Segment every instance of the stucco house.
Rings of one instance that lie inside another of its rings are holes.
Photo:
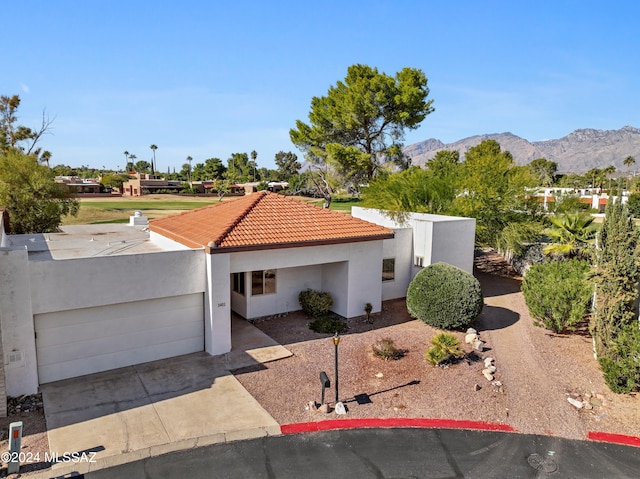
[[[382,300],[405,297],[408,284],[421,267],[441,260],[472,271],[475,219],[410,213],[398,221],[380,211],[354,207],[352,215],[326,210],[295,199],[268,192],[259,192],[143,224],[138,215],[128,224],[64,226],[60,233],[7,236],[0,227],[0,327],[7,395],[35,394],[40,384],[204,350],[215,356],[231,350],[231,312],[248,319],[299,310],[298,293],[307,288],[331,292],[334,299],[334,311],[347,318],[363,315],[365,303],[372,303],[374,312],[380,311]]]
[[[141,196],[145,194],[157,193],[159,191],[163,192],[170,191],[176,193],[182,190],[183,186],[181,182],[177,180],[167,180],[166,178],[159,176],[150,174],[135,172],[129,172],[130,179],[124,182],[120,190],[121,194],[124,196]]]

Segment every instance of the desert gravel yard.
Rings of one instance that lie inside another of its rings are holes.
[[[403,300],[387,301],[371,325],[362,318],[348,320],[349,331],[342,335],[339,347],[339,398],[349,408],[346,417],[309,410],[309,401],[320,401],[319,373],[324,370],[334,381],[334,346],[330,336],[312,332],[308,327],[310,318],[300,312],[258,322],[256,326],[293,352],[293,357],[233,372],[240,382],[280,424],[347,418],[439,418],[484,421],[510,425],[519,432],[585,439],[589,430],[637,436],[640,432],[640,397],[636,394],[618,396],[607,389],[592,351],[589,334],[557,335],[534,325],[522,296],[519,278],[504,275],[505,268],[496,268],[496,256],[479,260],[476,275],[481,282],[486,306],[476,326],[486,350],[447,367],[434,367],[424,361],[425,351],[437,330],[409,317]],[[382,338],[391,338],[397,347],[406,351],[404,358],[386,361],[373,355],[372,345]],[[485,357],[495,358],[495,383],[487,380],[482,373]],[[327,393],[327,402],[334,403],[335,393],[331,388]],[[568,402],[569,397],[585,405],[579,409]],[[464,344],[464,352],[472,353],[472,347]],[[464,343],[464,331],[455,334]]]

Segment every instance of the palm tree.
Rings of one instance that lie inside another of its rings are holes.
[[[595,237],[597,226],[593,224],[594,218],[588,214],[580,212],[558,215],[548,218],[552,226],[545,232],[553,241],[542,250],[546,254],[565,255],[569,257],[582,257],[585,253],[585,249],[591,245]]]
[[[186,159],[189,165],[188,172],[188,181],[191,189],[192,187],[193,189],[191,178],[191,163],[193,159],[190,155]]]
[[[51,152],[46,150],[42,153],[41,157],[41,161],[46,163],[47,167],[50,167],[50,160],[52,156]]]
[[[128,159],[129,157],[129,160],[127,164],[127,167],[128,171],[134,171],[136,170],[135,165],[135,161],[134,161],[137,157],[137,156],[133,154],[129,154]]]
[[[250,157],[252,162],[253,172],[253,182],[257,181],[256,180],[256,176],[257,158],[258,154],[257,151],[253,150],[252,152],[251,150]]]
[[[609,180],[609,185],[608,190],[612,189],[611,188],[611,176],[616,170],[615,166],[611,165],[602,170],[602,171],[606,178],[610,179]]]
[[[623,162],[624,166],[628,168],[628,169],[633,165],[635,164],[635,158],[632,156],[627,156]]]
[[[126,149],[123,153],[125,156],[125,163],[128,163],[129,161],[129,153]]]
[[[630,156],[627,156],[623,162],[624,166],[627,167],[629,173],[630,168],[635,164],[635,159],[633,156],[629,155]],[[628,173],[627,183],[627,189],[629,189],[630,181],[629,174]]]
[[[152,174],[155,174],[156,163],[156,159],[155,152],[157,149],[158,148],[157,145],[153,144],[149,146],[153,153],[153,160],[151,166],[151,170]]]

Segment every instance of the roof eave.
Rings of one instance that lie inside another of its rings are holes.
[[[373,235],[354,237],[349,237],[325,239],[293,242],[260,244],[236,246],[223,246],[219,247],[205,246],[205,253],[212,254],[229,253],[281,249],[303,247],[332,245],[391,239],[395,237],[394,233],[388,234]]]

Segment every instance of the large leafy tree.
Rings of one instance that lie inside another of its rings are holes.
[[[289,180],[292,176],[297,175],[302,166],[298,160],[297,155],[291,152],[278,151],[275,155],[275,162],[277,169],[277,179],[280,181],[284,181]]]
[[[149,162],[145,160],[140,160],[135,163],[135,170],[140,173],[149,173],[149,172],[153,173],[153,168],[152,163]]]
[[[538,179],[539,185],[544,186],[551,186],[555,181],[558,166],[557,163],[548,160],[544,158],[538,158],[531,161],[528,166],[532,171],[533,175]]]
[[[3,96],[0,96],[0,151],[6,151],[10,148],[15,148],[27,154],[33,154],[40,161],[48,164],[51,157],[51,153],[47,151],[43,151],[38,145],[39,140],[48,132],[51,126],[52,122],[46,115],[44,111],[43,112],[41,125],[37,128],[32,128],[17,124],[17,112],[21,101],[18,95],[8,96]]]
[[[77,213],[79,205],[65,186],[54,182],[54,172],[49,168],[48,163],[51,154],[38,146],[38,142],[49,129],[50,121],[44,118],[40,128],[34,129],[17,124],[17,110],[20,104],[19,96],[0,96],[0,207],[8,211],[10,217],[8,232],[16,234],[52,232],[60,225],[64,215]],[[47,165],[41,164],[43,160]]]
[[[197,163],[192,167],[191,177],[193,181],[200,181],[205,180],[205,175],[204,164],[202,163]]]
[[[460,153],[456,150],[441,150],[436,153],[434,157],[427,162],[425,166],[433,175],[442,178],[451,178],[455,177],[460,166]]]
[[[629,195],[627,206],[630,214],[637,219],[640,218],[640,193],[633,193]]]
[[[132,178],[128,174],[124,173],[107,173],[102,176],[101,180],[101,184],[106,187],[121,189],[124,182]]]
[[[465,156],[465,161],[460,172],[460,193],[454,202],[452,209],[456,214],[477,218],[476,241],[480,244],[492,246],[504,252],[519,253],[523,243],[538,239],[543,223],[540,205],[535,200],[527,199],[525,192],[525,187],[534,185],[536,181],[529,168],[516,166],[510,152],[501,150],[500,144],[494,140],[487,140],[469,149]]]
[[[290,130],[290,137],[294,145],[304,151],[307,161],[321,172],[328,172],[327,167],[335,171],[343,184],[357,185],[372,180],[384,164],[394,163],[404,168],[410,163],[402,152],[403,140],[405,131],[417,128],[427,115],[433,111],[432,100],[426,101],[429,91],[425,74],[420,69],[404,68],[392,77],[366,65],[357,64],[349,67],[346,78],[330,87],[326,96],[312,98],[308,124],[298,119],[295,128]],[[326,175],[320,181],[327,181]]]
[[[213,158],[206,159],[204,165],[204,175],[206,180],[222,179],[226,173],[227,169],[219,158],[211,157]]]
[[[54,175],[50,168],[38,162],[36,155],[32,154],[27,154],[15,148],[10,148],[0,154],[0,205],[9,212],[9,232],[15,234],[54,232],[61,223],[62,217],[68,214],[76,215],[79,205],[65,186],[54,182]]]
[[[227,178],[228,179],[233,182],[245,182],[250,180],[253,175],[253,165],[247,153],[232,153],[230,158],[228,159]]]
[[[443,214],[448,212],[455,197],[456,191],[452,182],[427,170],[414,166],[407,170],[389,175],[382,175],[373,180],[368,186],[362,190],[362,206],[388,210],[394,212],[415,212]]]

